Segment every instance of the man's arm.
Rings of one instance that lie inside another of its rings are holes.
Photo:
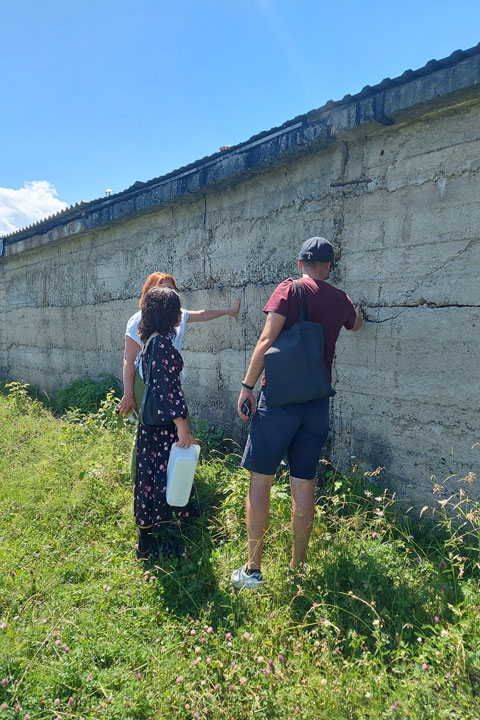
[[[224,316],[230,316],[237,320],[240,306],[240,298],[237,298],[234,302],[231,308],[194,310],[188,310],[188,316],[187,323],[194,322],[202,322],[209,321],[216,318]]]
[[[265,353],[272,345],[279,335],[285,323],[286,318],[282,315],[273,312],[269,312],[266,319],[265,325],[251,357],[247,372],[244,379],[244,384],[253,387],[262,373],[264,366],[264,357]],[[256,401],[252,391],[242,386],[237,405],[237,410],[239,415],[242,420],[248,420],[247,416],[243,414],[242,409],[243,404],[247,398],[250,402],[252,415],[256,412]]]
[[[352,331],[356,331],[360,329],[362,327],[363,323],[363,318],[361,312],[361,307],[362,306],[358,305],[355,307],[356,317],[355,322],[352,328],[351,329]]]

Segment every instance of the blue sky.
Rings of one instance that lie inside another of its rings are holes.
[[[0,0],[1,62],[0,86],[4,109],[0,114],[0,236],[70,204],[103,196],[105,189],[123,190],[137,180],[147,181],[218,150],[221,145],[233,145],[332,100],[425,64],[429,60],[443,58],[455,50],[471,48],[480,41],[480,2],[476,0],[405,0],[398,4],[373,0],[334,2],[319,0],[105,0]]]

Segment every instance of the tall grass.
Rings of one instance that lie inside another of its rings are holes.
[[[111,395],[94,415],[69,414],[59,420],[17,385],[0,402],[0,718],[182,718],[223,719],[294,717],[324,720],[402,718],[471,720],[480,716],[478,508],[472,503],[454,524],[445,511],[432,526],[405,525],[397,516],[395,501],[368,479],[358,474],[336,477],[336,487],[319,495],[306,577],[287,581],[285,572],[290,541],[290,498],[285,477],[274,486],[264,568],[267,584],[262,593],[232,592],[228,576],[245,560],[244,502],[247,485],[235,455],[205,457],[199,468],[196,485],[205,514],[182,525],[187,557],[140,564],[133,558],[135,537],[128,469],[133,434],[130,425],[117,422],[114,399]]]

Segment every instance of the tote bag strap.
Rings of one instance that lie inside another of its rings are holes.
[[[301,282],[293,279],[294,290],[297,301],[298,308],[299,322],[305,321],[309,320],[308,310],[303,286]]]

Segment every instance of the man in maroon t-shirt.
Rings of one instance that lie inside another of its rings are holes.
[[[289,330],[298,320],[298,308],[292,279],[288,279],[279,284],[265,306],[266,322],[251,358],[238,400],[238,414],[244,420],[249,419],[245,413],[245,402],[250,404],[252,421],[241,465],[251,473],[247,504],[248,563],[232,573],[231,580],[236,588],[258,589],[264,582],[260,569],[264,537],[268,524],[270,491],[276,471],[283,457],[287,455],[290,471],[290,482],[292,497],[292,526],[293,544],[289,572],[293,572],[303,565],[312,528],[314,512],[314,480],[319,459],[328,433],[329,411],[329,399],[324,398],[286,405],[268,406],[265,400],[265,377],[262,378],[262,388],[257,403],[252,391],[263,370],[265,354],[283,329]],[[355,308],[347,294],[326,283],[334,258],[332,245],[324,238],[314,237],[304,242],[300,251],[298,265],[302,273],[302,283],[310,321],[322,323],[325,337],[324,361],[330,381],[336,341],[342,327],[355,331],[363,325],[359,307]]]

